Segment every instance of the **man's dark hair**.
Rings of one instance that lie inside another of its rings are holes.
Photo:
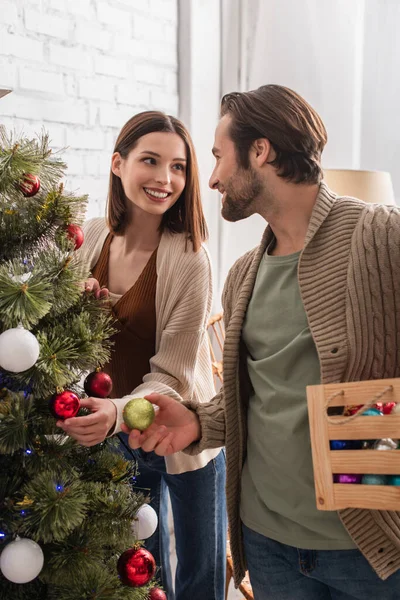
[[[278,175],[292,183],[318,183],[322,180],[321,153],[327,141],[327,132],[320,116],[300,95],[288,88],[272,84],[247,92],[235,92],[224,95],[221,102],[221,117],[228,114],[231,118],[230,136],[235,144],[239,163],[244,168],[249,168],[249,150],[254,141],[261,138],[268,139],[277,156],[269,163],[276,167]]]

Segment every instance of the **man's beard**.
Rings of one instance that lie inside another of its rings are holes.
[[[236,174],[230,178],[225,186],[225,197],[221,211],[222,216],[226,221],[235,222],[246,218],[255,213],[254,206],[255,202],[261,194],[263,190],[263,183],[257,172],[250,167],[247,169],[240,168]]]

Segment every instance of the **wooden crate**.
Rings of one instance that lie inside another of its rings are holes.
[[[322,510],[337,510],[351,507],[364,509],[400,511],[400,486],[381,485],[345,484],[333,483],[333,474],[363,474],[400,475],[400,450],[330,450],[330,440],[376,440],[386,438],[400,439],[400,414],[369,416],[358,415],[353,418],[340,416],[328,416],[327,407],[341,407],[351,405],[368,405],[373,400],[383,402],[400,402],[400,378],[380,380],[312,386],[307,386],[307,395],[317,509]]]

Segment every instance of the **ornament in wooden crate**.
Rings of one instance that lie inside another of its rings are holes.
[[[400,511],[400,379],[383,379],[370,381],[307,386],[307,396],[317,508],[321,510],[336,510],[351,508]],[[342,407],[343,415],[330,415],[328,409]],[[348,409],[356,407],[357,411]]]

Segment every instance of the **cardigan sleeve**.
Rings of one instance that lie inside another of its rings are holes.
[[[194,411],[199,417],[201,428],[201,436],[200,440],[192,444],[185,449],[184,452],[191,455],[197,454],[208,448],[212,448],[225,445],[226,439],[225,396],[226,381],[217,395],[208,403],[201,404],[197,405],[188,401],[184,404]],[[231,268],[224,285],[222,296],[222,303],[224,320],[226,335],[229,336],[229,325],[234,307],[235,300],[238,296],[241,285],[251,263],[254,257],[254,250],[251,250],[237,260]],[[237,358],[239,361],[239,354]]]
[[[83,278],[87,277],[91,270],[96,264],[101,252],[105,240],[109,232],[109,231],[104,218],[94,218],[85,222],[82,227],[84,236],[84,242],[80,249],[74,253],[74,260],[76,260],[78,264]]]
[[[199,418],[201,427],[201,439],[187,447],[184,452],[190,455],[195,455],[208,448],[213,448],[225,445],[225,412],[224,385],[223,385],[218,393],[210,402],[198,405],[189,401],[183,403],[189,408],[195,412]],[[225,330],[228,329],[231,312],[231,305],[233,293],[235,286],[237,263],[235,263],[230,270],[224,285],[222,296],[222,302]]]
[[[144,396],[154,392],[170,396],[179,401],[188,400],[197,405],[201,400],[200,395],[207,400],[212,398],[215,393],[213,383],[206,327],[210,313],[212,297],[211,276],[211,268],[208,256],[204,249],[196,253],[187,252],[175,259],[180,263],[175,264],[173,274],[171,271],[169,281],[163,281],[169,289],[162,292],[170,296],[172,304],[168,311],[168,317],[162,330],[156,354],[150,359],[150,372],[143,377],[143,383],[135,388],[130,394],[121,398],[112,400],[117,409],[117,419],[115,428],[112,433],[120,432],[123,408],[131,398]]]
[[[370,376],[375,379],[400,376],[400,210],[396,207],[381,205],[369,205],[363,210],[353,235],[351,254],[351,268],[348,275],[349,282],[348,291],[348,310],[351,317],[349,321],[352,325],[348,332],[353,346],[376,349],[368,353],[369,361],[365,366]],[[368,316],[363,327],[353,325],[360,322],[357,315]]]

